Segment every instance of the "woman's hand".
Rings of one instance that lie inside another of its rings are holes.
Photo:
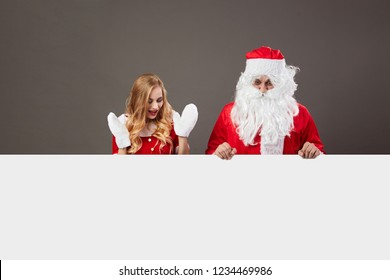
[[[198,114],[197,107],[193,104],[189,104],[187,105],[186,105],[183,111],[181,117],[178,112],[174,111],[173,114],[174,129],[176,134],[179,136],[184,137],[188,137],[191,132],[193,129],[196,123],[198,118]]]
[[[119,149],[122,149],[130,146],[131,144],[129,131],[127,129],[125,124],[121,122],[118,118],[114,113],[110,112],[107,117],[108,125],[111,132],[115,137],[116,143]]]

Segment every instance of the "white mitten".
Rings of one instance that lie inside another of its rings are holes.
[[[175,133],[179,136],[184,137],[188,137],[190,133],[194,127],[196,123],[198,118],[198,114],[197,107],[193,104],[190,104],[186,105],[182,113],[181,118],[178,112],[174,111],[173,114],[174,127]]]
[[[123,148],[128,147],[131,145],[129,132],[125,124],[121,122],[118,118],[114,113],[110,112],[107,117],[108,123],[109,128],[111,132],[115,137],[118,148]]]

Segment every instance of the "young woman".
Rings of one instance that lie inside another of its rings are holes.
[[[125,113],[118,117],[114,113],[110,112],[107,118],[110,130],[113,135],[112,140],[112,154],[189,154],[190,149],[188,141],[188,137],[197,122],[198,114],[197,107],[193,104],[188,104],[184,109],[181,116],[173,110],[167,99],[167,92],[161,79],[156,75],[152,73],[147,73],[139,76],[135,81],[126,102]]]

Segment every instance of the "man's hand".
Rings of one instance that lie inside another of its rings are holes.
[[[188,137],[190,133],[193,129],[196,123],[198,118],[198,114],[197,107],[193,104],[189,104],[187,105],[186,105],[182,113],[181,118],[179,113],[175,111],[173,113],[174,128],[175,132],[178,136],[184,137]]]
[[[232,148],[227,142],[223,142],[225,143],[219,145],[215,151],[214,154],[218,156],[220,158],[226,160],[230,160],[236,153],[237,152],[236,148]]]
[[[111,132],[115,137],[117,146],[120,149],[128,147],[131,145],[130,139],[130,135],[125,124],[120,121],[114,113],[110,112],[107,117],[108,125]]]
[[[306,158],[310,159],[315,158],[322,153],[314,144],[309,142],[305,142],[301,150],[298,151],[298,155],[304,158]]]

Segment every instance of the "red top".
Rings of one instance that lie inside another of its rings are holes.
[[[237,154],[260,154],[260,135],[256,136],[255,141],[256,145],[251,145],[245,146],[243,142],[240,139],[236,131],[236,128],[231,119],[231,112],[234,102],[231,102],[223,108],[216,122],[208,142],[208,146],[205,152],[207,154],[213,154],[219,145],[225,142],[229,143],[230,146],[237,149]],[[297,154],[305,142],[311,142],[324,153],[324,147],[313,119],[305,106],[298,104],[299,108],[299,114],[294,117],[294,129],[290,133],[290,137],[286,136],[284,140],[284,145],[283,154]]]
[[[168,144],[164,146],[163,146],[160,151],[160,143],[161,143],[156,137],[152,136],[145,137],[141,137],[142,143],[141,147],[140,148],[135,154],[175,154],[176,147],[179,145],[178,138],[178,137],[174,131],[173,127],[170,134],[173,142],[173,145],[172,150],[170,145]],[[115,136],[112,136],[112,154],[117,154],[118,152],[118,148],[115,140]]]

